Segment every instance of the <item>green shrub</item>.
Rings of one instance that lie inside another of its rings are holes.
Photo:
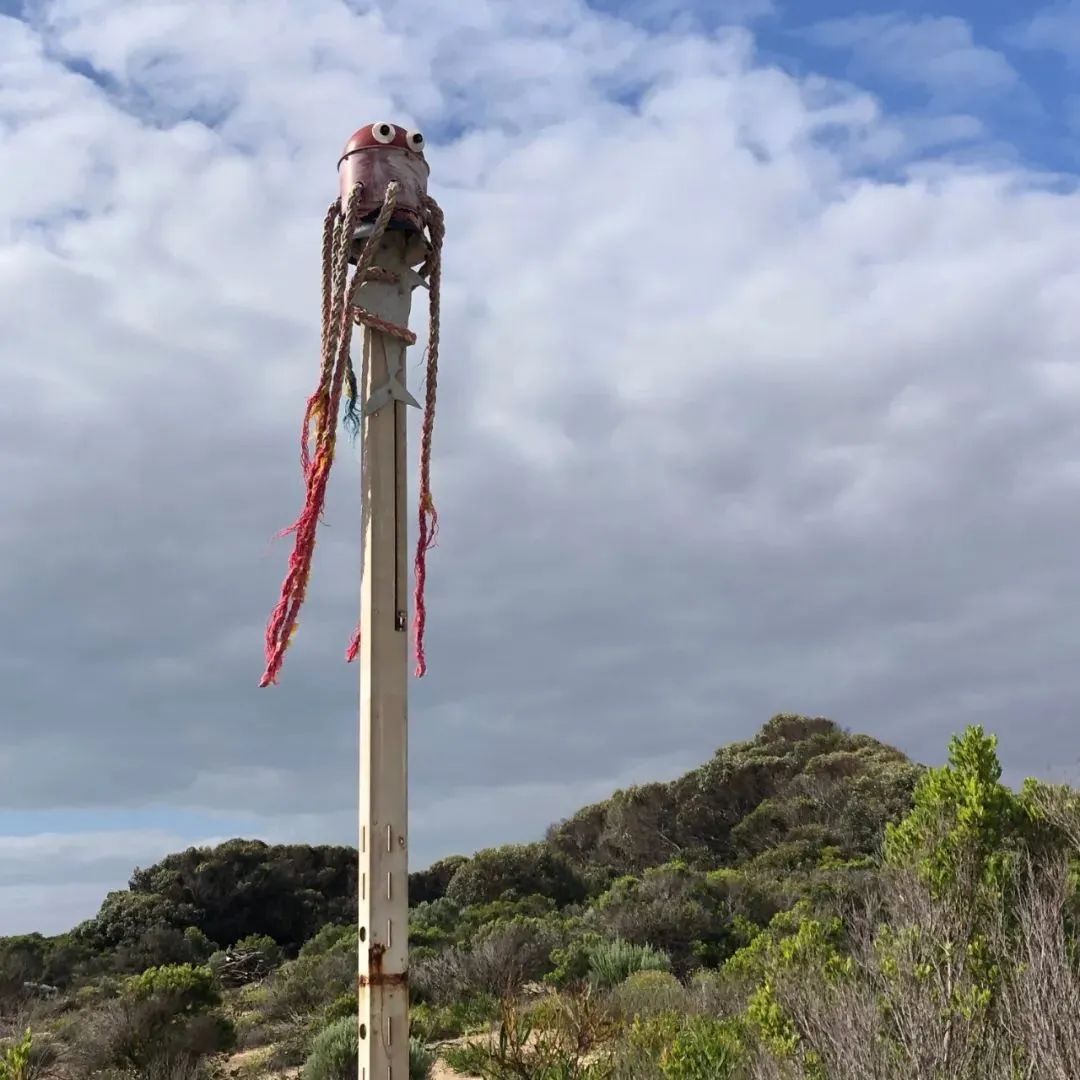
[[[409,911],[409,938],[410,952],[415,953],[417,949],[427,947],[438,947],[455,943],[458,939],[458,920],[461,912],[457,905],[445,898],[422,904]]]
[[[23,1036],[15,1042],[5,1047],[0,1047],[0,1080],[28,1080],[30,1073],[33,1044],[32,1033],[28,1028]]]
[[[638,945],[618,939],[599,944],[592,949],[589,961],[589,981],[598,988],[611,988],[623,982],[632,974],[642,971],[666,971],[670,969],[670,960],[667,955],[647,945]]]
[[[208,967],[181,964],[154,967],[128,979],[123,990],[124,995],[136,1001],[146,1001],[156,998],[168,998],[177,1012],[193,1013],[207,1010],[221,1003],[221,997],[212,972]]]
[[[609,1005],[616,1016],[627,1019],[637,1016],[649,1016],[670,1012],[685,1012],[688,1007],[688,993],[680,982],[669,972],[657,969],[636,971],[610,991]]]
[[[123,978],[115,976],[105,976],[92,983],[79,987],[70,995],[69,1000],[76,1009],[80,1009],[93,1007],[115,998],[121,993],[124,983]]]
[[[539,919],[551,922],[550,916],[555,916],[555,921],[559,921],[556,914],[557,908],[553,900],[548,897],[533,894],[518,898],[505,898],[484,903],[471,905],[461,911],[453,928],[460,940],[470,938],[486,926],[499,922],[508,922],[520,917]]]
[[[357,925],[352,924],[329,924],[324,927],[303,945],[299,952],[299,957],[313,957],[323,955],[343,942],[350,939],[355,942],[358,931]]]
[[[198,964],[205,963],[216,950],[216,946],[206,935],[202,930],[195,926],[187,926],[183,932],[183,938],[189,952],[191,961]]]
[[[624,1031],[614,1045],[613,1080],[665,1080],[661,1065],[662,1058],[667,1050],[674,1042],[680,1030],[682,1018],[678,1012],[665,1012],[646,1017],[635,1017],[629,1027]]]
[[[323,1019],[328,1023],[347,1017],[358,1018],[358,996],[356,991],[343,993],[327,1006]]]
[[[713,953],[724,958],[731,948],[728,942],[732,932],[731,907],[726,901],[729,885],[678,863],[672,862],[646,871],[639,877],[624,877],[616,880],[587,913],[584,921],[588,929],[607,939],[620,939],[640,945],[649,945],[666,953],[679,974],[701,964],[701,950],[716,944]]]
[[[358,1023],[356,1015],[338,1018],[321,1031],[315,1039],[309,1056],[303,1070],[303,1080],[353,1080],[357,1077],[358,1037]],[[409,1080],[428,1080],[435,1062],[435,1057],[418,1038],[409,1038]]]
[[[161,902],[169,921],[178,926],[198,925],[211,940],[227,946],[252,934],[268,934],[290,954],[326,923],[345,923],[355,915],[358,867],[354,848],[298,845],[271,846],[258,841],[235,839],[212,848],[193,848],[169,856],[154,866],[134,871],[127,896]]]
[[[523,845],[509,845],[479,852],[456,870],[446,889],[446,896],[462,906],[486,903],[503,899],[521,899],[534,895],[549,897],[559,906],[582,901],[587,897],[587,885],[567,859],[544,843]]]
[[[741,1030],[737,1021],[728,1019],[723,1020],[704,1016],[692,1016],[686,1019],[673,1043],[661,1058],[664,1076],[670,1080],[727,1080],[741,1075],[747,1056]]]
[[[605,1080],[611,1075],[607,1049],[598,1054],[596,1049],[609,1046],[613,1028],[607,1014],[587,992],[577,995],[550,995],[530,1009],[522,1009],[512,999],[502,1002],[500,1019],[496,1032],[489,1038],[449,1048],[445,1052],[446,1061],[454,1069],[467,1075],[493,1080]]]
[[[741,1009],[742,999],[729,979],[720,972],[708,969],[703,969],[694,973],[689,982],[687,989],[689,1004],[688,1011],[715,1016],[731,1015]]]
[[[458,1037],[487,1029],[498,1015],[499,1007],[497,1000],[492,995],[480,995],[451,1002],[442,1006],[423,1003],[411,1007],[411,1027],[414,1032],[428,1042]]]
[[[465,856],[455,855],[441,859],[425,870],[410,872],[408,880],[408,893],[411,906],[439,900],[444,896],[447,888],[455,873],[468,860]]]
[[[559,923],[545,919],[520,917],[484,926],[472,940],[469,947],[455,946],[414,962],[410,979],[415,1001],[446,1005],[460,999],[488,995],[500,998],[517,993],[525,984],[542,978],[550,969],[552,952],[559,945],[561,936]]]
[[[188,965],[177,965],[151,969],[127,980],[120,995],[94,1010],[71,1017],[76,1021],[64,1037],[81,1076],[108,1075],[110,1070],[126,1070],[128,1075],[153,1076],[166,1066],[190,1073],[204,1057],[232,1049],[237,1041],[233,1023],[216,1008],[221,999],[209,970]]]
[[[358,1023],[356,1018],[344,1017],[328,1025],[316,1036],[302,1074],[304,1080],[356,1080],[358,1073]]]
[[[344,927],[311,940],[296,959],[285,964],[273,974],[267,984],[266,1015],[271,1020],[287,1020],[318,1014],[343,994],[355,991],[358,969],[356,927]]]
[[[409,1080],[429,1080],[436,1060],[436,1055],[419,1039],[411,1036],[409,1047]]]
[[[553,986],[561,988],[570,988],[586,982],[589,976],[591,958],[595,949],[604,943],[605,939],[599,934],[587,932],[573,938],[563,947],[554,949],[551,954],[553,969],[545,976],[544,981]]]

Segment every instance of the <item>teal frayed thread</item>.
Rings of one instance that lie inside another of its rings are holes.
[[[358,387],[356,375],[350,357],[346,373],[346,406],[343,421],[344,427],[355,442],[360,430],[360,416],[357,410],[358,396]]]

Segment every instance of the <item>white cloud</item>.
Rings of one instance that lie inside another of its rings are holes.
[[[818,23],[806,32],[809,39],[826,47],[851,50],[857,62],[857,75],[883,76],[901,83],[925,87],[942,98],[959,101],[1016,88],[1019,82],[1017,73],[1003,53],[977,43],[970,23],[955,16],[910,17],[899,13],[878,15],[856,15]]]
[[[174,841],[136,828],[147,805],[195,808],[272,839],[346,840],[353,827],[356,673],[340,662],[355,612],[355,461],[341,454],[302,625],[278,689],[258,692],[262,632],[288,553],[268,540],[298,509],[297,426],[316,367],[318,233],[340,144],[357,125],[381,115],[428,128],[434,192],[447,210],[445,325],[434,475],[444,531],[430,568],[430,673],[412,699],[413,849],[418,858],[525,835],[620,781],[691,763],[783,708],[825,713],[930,757],[969,719],[1000,730],[1010,769],[1040,769],[1046,743],[1068,758],[1073,729],[1056,719],[1075,692],[1074,665],[1077,512],[1080,196],[1020,169],[924,160],[931,150],[983,134],[962,115],[917,125],[891,117],[871,95],[816,75],[798,79],[760,61],[747,30],[653,32],[564,1],[539,7],[482,0],[389,4],[135,3],[42,3],[32,24],[0,24],[0,126],[8,183],[0,187],[0,610],[1,806],[129,808],[131,836],[40,840],[0,902],[0,932],[19,923],[12,906],[39,882],[41,905],[55,904],[53,866],[71,867],[71,882],[115,881]],[[968,47],[949,21],[933,29],[942,54]],[[923,65],[942,86],[965,65],[955,58]]]
[[[711,24],[726,25],[753,22],[778,13],[778,7],[774,0],[704,0],[697,2],[682,0],[591,0],[593,9],[616,13],[619,17],[659,30],[680,29],[684,30]]]
[[[1076,0],[1065,0],[1042,6],[1025,22],[1016,27],[1012,36],[1017,43],[1028,48],[1059,53],[1072,61],[1080,61],[1080,2]]]
[[[96,911],[107,892],[117,887],[117,882],[111,879],[103,879],[48,885],[40,884],[12,886],[0,885],[0,927],[4,935],[29,933],[58,934],[67,931]]]
[[[196,844],[219,842],[217,837],[190,841],[180,833],[157,829],[129,829],[0,836],[0,933],[60,933],[93,914],[109,891],[125,887],[134,867],[152,865],[166,854]]]

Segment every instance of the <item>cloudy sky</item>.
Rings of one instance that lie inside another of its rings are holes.
[[[89,915],[132,868],[192,843],[234,836],[352,842],[355,831],[356,670],[341,661],[357,602],[358,461],[348,446],[337,464],[306,611],[278,687],[261,691],[262,637],[290,549],[271,540],[302,503],[296,441],[304,401],[317,376],[319,234],[341,144],[356,127],[380,118],[422,128],[448,231],[435,481],[443,538],[429,566],[429,676],[413,686],[411,750],[413,861],[539,835],[547,823],[627,782],[675,775],[783,709],[824,714],[937,762],[951,732],[976,721],[999,733],[1009,777],[1077,774],[1080,628],[1080,4],[799,0],[218,0],[0,0],[0,933],[60,930]]]

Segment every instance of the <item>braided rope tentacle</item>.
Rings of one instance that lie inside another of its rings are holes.
[[[434,414],[434,395],[436,380],[431,377],[431,343],[434,343],[437,366],[439,326],[439,275],[432,270],[439,264],[435,252],[441,252],[442,234],[441,213],[433,199],[427,198],[425,208],[431,239],[428,254],[419,273],[429,276],[429,332],[427,401],[425,411],[423,444],[428,448],[421,456],[421,505],[430,507],[432,515],[435,511],[430,498],[430,468],[422,463],[430,460],[431,424]],[[421,538],[414,567],[417,574],[417,586],[415,595],[416,621],[417,677],[422,677],[426,669],[423,648],[423,629],[426,616],[424,601],[424,584],[426,576],[425,556],[434,541],[427,514],[421,511]],[[377,330],[410,346],[416,343],[417,335],[406,327],[396,325],[363,308],[357,307],[354,315],[356,323]],[[346,650],[346,660],[351,663],[358,656],[362,628],[358,625]],[[380,280],[396,279],[396,275],[380,268],[374,268]],[[434,214],[427,211],[428,202],[436,209]]]
[[[362,251],[352,280],[348,280],[349,255],[360,213],[360,184],[351,191],[344,217],[332,226],[324,225],[324,314],[322,365],[319,387],[309,400],[304,418],[302,459],[308,495],[298,520],[283,533],[295,533],[294,548],[279,600],[269,620],[266,633],[266,667],[259,686],[274,684],[297,626],[297,617],[307,591],[317,526],[322,510],[336,443],[336,421],[347,374],[351,369],[350,349],[353,321],[351,312],[359,285],[364,281],[379,244],[392,215],[399,185],[391,183],[371,234]],[[311,425],[315,425],[313,456],[307,456]],[[329,247],[332,252],[329,268],[325,254]],[[328,281],[330,296],[325,295]]]
[[[417,547],[414,562],[415,584],[414,604],[415,610],[415,626],[416,678],[422,678],[426,672],[426,657],[424,643],[426,624],[426,555],[435,546],[438,530],[438,514],[432,497],[430,472],[437,389],[440,334],[442,250],[445,230],[443,213],[433,198],[425,196],[423,204],[431,241],[427,258],[421,270],[429,279],[429,336],[427,352],[426,389],[420,448],[420,480]]]
[[[399,185],[391,182],[371,233],[362,249],[352,278],[347,277],[352,243],[360,217],[361,184],[353,189],[344,208],[338,200],[328,208],[324,223],[322,253],[322,363],[318,387],[307,402],[302,429],[301,458],[308,496],[298,520],[279,535],[295,534],[294,548],[279,600],[268,623],[266,635],[266,667],[260,686],[274,684],[298,624],[297,618],[307,591],[317,526],[321,518],[336,442],[336,421],[343,393],[346,397],[345,426],[355,435],[359,428],[358,387],[350,353],[353,324],[366,326],[412,346],[417,339],[414,333],[356,305],[358,289],[366,281],[398,282],[396,272],[371,265],[395,208]],[[420,452],[419,528],[415,560],[415,619],[416,677],[426,673],[424,638],[426,622],[426,557],[437,538],[438,518],[431,491],[431,452],[435,413],[439,356],[442,246],[445,232],[443,214],[434,199],[425,195],[422,206],[431,241],[420,273],[429,279],[429,324],[425,395]],[[358,655],[361,629],[358,625],[345,654],[350,663]]]
[[[326,424],[333,426],[334,420],[328,416],[329,397],[340,330],[352,238],[361,213],[360,202],[362,188],[358,184],[350,194],[346,207],[342,210],[339,203],[332,204],[328,210],[324,230],[323,263],[323,316],[321,349],[322,365],[318,387],[307,403],[302,430],[301,460],[305,477],[311,469],[309,445],[313,440],[316,446],[325,435]],[[310,431],[314,422],[315,434]]]

